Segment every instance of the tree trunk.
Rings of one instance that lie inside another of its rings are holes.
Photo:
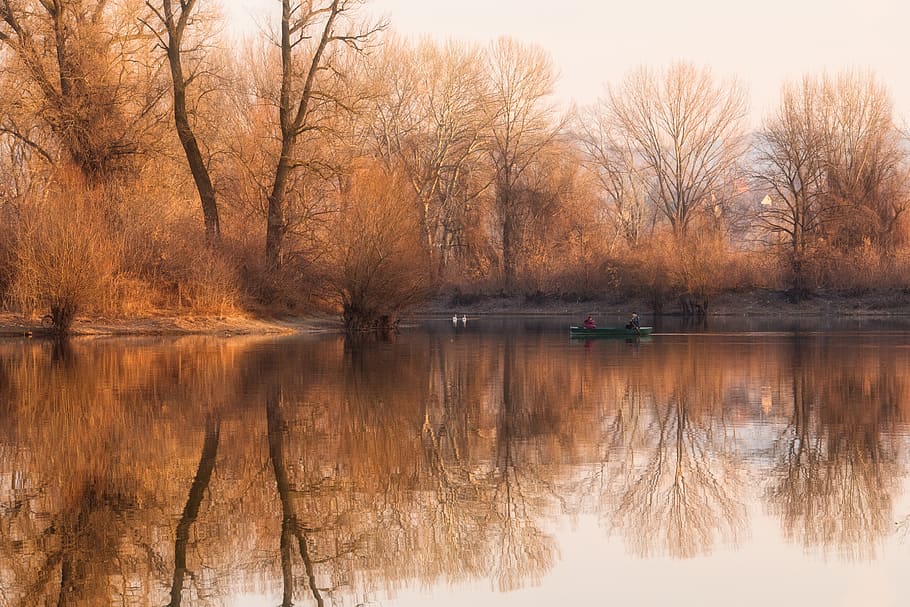
[[[180,607],[182,600],[183,583],[187,571],[186,556],[190,528],[195,523],[203,499],[210,482],[216,459],[219,439],[219,423],[210,417],[206,422],[205,437],[200,460],[195,477],[191,486],[186,504],[176,530],[175,549],[175,562],[170,595],[172,599],[167,607]]]
[[[282,75],[279,104],[279,117],[282,145],[271,192],[268,197],[266,247],[266,262],[272,269],[280,266],[287,219],[284,205],[287,188],[293,164],[293,157],[298,137],[308,119],[308,114],[317,72],[324,68],[323,57],[328,44],[336,38],[333,32],[333,25],[339,14],[345,10],[345,5],[338,0],[334,0],[322,10],[315,10],[310,6],[310,14],[298,15],[300,22],[292,23],[295,13],[302,7],[298,4],[293,7],[290,0],[282,0],[281,38],[280,45]],[[292,52],[297,43],[292,40],[292,32],[316,16],[320,12],[327,12],[318,44],[310,60],[305,80],[296,107],[292,100],[293,82],[296,71],[292,59]]]
[[[186,97],[185,86],[178,86],[175,73],[172,66],[172,74],[174,74],[174,116],[178,135],[186,156],[202,206],[206,238],[209,243],[220,243],[221,236],[219,215],[215,191],[206,165],[196,139],[189,123],[186,107]]]
[[[515,270],[514,265],[514,229],[513,222],[511,217],[506,217],[503,223],[502,234],[502,261],[503,285],[506,292],[510,292],[513,286]]]
[[[285,461],[283,437],[288,430],[281,411],[282,402],[281,389],[273,386],[267,397],[266,407],[269,451],[282,511],[282,527],[280,545],[284,585],[282,607],[293,605],[293,567],[291,559],[291,550],[293,543],[293,537],[297,539],[299,553],[303,562],[309,589],[318,607],[324,607],[324,599],[316,583],[314,564],[307,541],[306,534],[299,523],[292,500],[292,488],[289,472]]]
[[[195,2],[181,3],[181,12],[175,23],[171,0],[163,0],[164,18],[168,34],[167,55],[172,77],[173,91],[173,110],[176,129],[200,198],[204,220],[206,239],[210,244],[220,242],[221,235],[218,209],[215,191],[205,162],[189,121],[186,99],[187,83],[182,71],[181,50],[184,29]]]
[[[285,224],[284,201],[291,169],[291,159],[293,152],[293,144],[289,141],[285,141],[282,147],[282,152],[277,166],[272,189],[268,197],[266,245],[266,259],[268,266],[274,269],[280,267],[283,242],[286,228]]]

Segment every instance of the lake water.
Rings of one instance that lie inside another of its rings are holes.
[[[25,340],[0,341],[0,605],[217,605],[257,607],[281,605],[615,605],[740,606],[795,605],[898,606],[910,597],[910,441],[910,320],[711,320],[707,326],[665,322],[647,339],[570,340],[565,327],[579,319],[482,317],[454,327],[450,320],[423,320],[388,342],[351,343],[336,335],[281,338],[77,339],[67,344]]]

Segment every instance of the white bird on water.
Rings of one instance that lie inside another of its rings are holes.
[[[453,324],[457,324],[458,320],[458,319],[457,315],[453,315],[452,320]]]
[[[463,324],[466,325],[467,321],[468,320],[466,315],[463,315],[461,319]]]

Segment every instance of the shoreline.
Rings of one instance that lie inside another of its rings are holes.
[[[281,335],[337,333],[343,330],[340,318],[324,314],[280,317],[169,315],[162,315],[127,318],[78,317],[69,335],[73,337],[102,337],[206,335],[224,337],[256,335]],[[791,317],[890,317],[910,315],[910,293],[902,290],[848,294],[834,292],[814,294],[797,304],[788,302],[785,291],[759,290],[721,295],[710,301],[707,317],[751,316],[760,318]],[[555,297],[497,296],[478,296],[461,303],[453,303],[451,298],[437,298],[401,317],[406,325],[410,319],[445,318],[453,315],[486,316],[611,315],[624,316],[635,310],[645,316],[654,317],[653,310],[644,300],[609,297],[570,301]],[[40,319],[13,313],[0,313],[0,338],[40,338],[53,336],[51,331],[40,326]],[[674,300],[665,305],[661,317],[682,317],[681,309]]]
[[[274,335],[315,334],[340,330],[340,322],[327,317],[316,315],[276,318],[269,317],[235,316],[160,315],[128,318],[78,317],[67,337],[105,337],[206,335],[224,337],[259,335]],[[41,326],[40,319],[11,313],[0,313],[0,338],[42,338],[55,336],[52,331]]]
[[[719,295],[709,301],[707,317],[750,316],[772,318],[782,316],[897,316],[910,315],[910,293],[901,290],[873,291],[856,294],[837,292],[818,292],[797,303],[790,303],[785,291],[754,290]],[[627,315],[634,311],[647,316],[655,316],[652,306],[645,299],[608,297],[569,301],[554,297],[544,298],[520,296],[519,297],[476,297],[470,302],[452,303],[451,299],[434,301],[419,312],[408,316],[419,318],[458,315],[492,315],[505,314],[519,316],[548,315]],[[665,303],[660,317],[684,317],[677,299],[669,299]]]

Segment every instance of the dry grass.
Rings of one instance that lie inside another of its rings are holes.
[[[158,280],[160,285],[168,287],[160,290],[165,293],[167,305],[201,314],[215,314],[221,316],[236,314],[241,307],[242,295],[240,279],[233,256],[224,248],[215,248],[205,244],[202,233],[177,234],[170,241],[167,251],[158,268]]]
[[[832,253],[826,254],[817,264],[818,284],[824,287],[847,291],[856,291],[905,288],[910,264],[910,251],[902,250],[888,256],[874,249],[869,248],[858,254]]]
[[[103,309],[112,301],[114,278],[117,274],[120,255],[120,243],[107,230],[98,194],[86,188],[76,180],[67,180],[48,190],[46,197],[29,208],[27,213],[20,216],[10,258],[12,277],[9,288],[10,299],[22,309],[51,313],[56,331],[67,332],[78,312]]]
[[[228,247],[214,249],[205,244],[201,228],[185,213],[172,211],[156,214],[149,211],[155,192],[135,191],[129,195],[90,187],[77,175],[61,171],[45,188],[42,197],[34,197],[21,207],[9,223],[13,237],[0,240],[0,286],[10,307],[28,315],[52,314],[56,332],[67,332],[78,314],[95,314],[132,317],[153,314],[161,310],[181,311],[189,314],[236,315],[241,309],[244,298],[237,261]]]

